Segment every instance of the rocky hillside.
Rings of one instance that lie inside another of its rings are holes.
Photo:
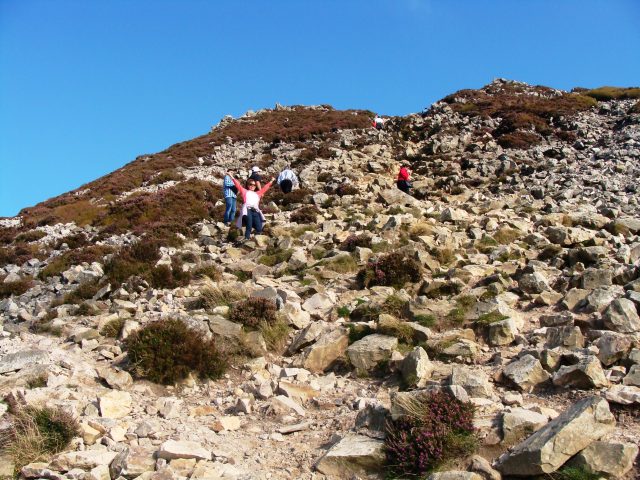
[[[207,134],[152,155],[144,155],[111,174],[0,221],[0,396],[0,477],[91,480],[189,478],[281,479],[302,478],[564,479],[637,478],[640,431],[640,215],[637,186],[640,169],[640,89],[605,88],[567,92],[498,79],[481,89],[456,92],[419,114],[391,118],[382,132],[371,129],[371,111],[337,111],[329,107],[281,107],[224,119]],[[286,196],[273,189],[262,199],[267,222],[264,234],[244,243],[222,223],[221,177],[228,168],[243,176],[253,164],[274,175],[287,163],[300,174],[301,188]],[[414,195],[401,193],[393,181],[402,161],[413,165]]]

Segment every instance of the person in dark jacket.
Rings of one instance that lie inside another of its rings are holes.
[[[247,180],[254,180],[256,183],[257,190],[260,190],[262,186],[261,183],[262,179],[260,173],[262,170],[257,166],[255,166],[251,168],[250,175]]]

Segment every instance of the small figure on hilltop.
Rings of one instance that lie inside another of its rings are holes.
[[[385,119],[376,114],[376,115],[373,121],[373,126],[378,130],[382,130],[384,127],[385,122],[389,119]]]
[[[261,184],[262,180],[260,173],[262,170],[257,166],[255,166],[251,168],[250,175],[247,180],[253,180],[256,182],[257,190],[260,190],[262,186]]]
[[[261,233],[263,228],[264,216],[261,211],[259,205],[261,199],[274,183],[275,179],[273,179],[263,187],[259,189],[257,187],[257,181],[250,177],[246,183],[246,188],[241,185],[232,175],[229,171],[225,174],[230,177],[233,183],[237,189],[243,200],[243,205],[241,214],[238,218],[236,226],[241,229],[243,217],[246,217],[245,239],[249,239],[253,228],[255,228],[257,234]]]
[[[298,188],[299,184],[299,180],[293,170],[291,170],[288,164],[283,171],[278,175],[277,182],[281,190],[285,194],[290,193],[293,188]]]
[[[224,222],[225,226],[229,226],[231,222],[235,219],[236,209],[237,196],[238,190],[236,186],[235,186],[229,173],[227,173],[224,178],[223,185],[223,194],[225,201],[225,205],[226,205],[223,222]]]
[[[398,188],[405,193],[409,194],[412,187],[413,189],[410,179],[410,174],[411,172],[409,168],[411,166],[407,163],[403,163],[398,174],[396,183]]]

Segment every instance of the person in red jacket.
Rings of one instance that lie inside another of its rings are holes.
[[[403,163],[398,174],[397,181],[397,187],[405,193],[409,193],[409,191],[412,187],[410,180],[410,172],[408,163]]]
[[[261,233],[263,228],[263,216],[259,206],[260,201],[264,195],[272,185],[275,179],[273,179],[259,190],[257,187],[257,181],[251,178],[246,181],[246,188],[241,185],[239,181],[232,176],[230,172],[226,172],[238,190],[238,194],[242,197],[243,203],[243,207],[240,219],[246,214],[246,223],[245,238],[249,240],[252,229],[255,227],[257,234]]]

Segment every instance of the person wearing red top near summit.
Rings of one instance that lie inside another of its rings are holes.
[[[397,181],[397,187],[404,192],[408,193],[411,188],[409,164],[403,163],[398,174]]]
[[[246,188],[241,185],[232,175],[230,171],[225,174],[228,175],[238,190],[239,195],[241,195],[243,200],[243,210],[241,216],[246,215],[246,222],[245,239],[249,239],[251,234],[252,228],[256,228],[256,233],[261,233],[263,228],[262,214],[259,207],[260,200],[270,188],[274,182],[275,178],[258,190],[256,180],[249,178],[246,183]]]

